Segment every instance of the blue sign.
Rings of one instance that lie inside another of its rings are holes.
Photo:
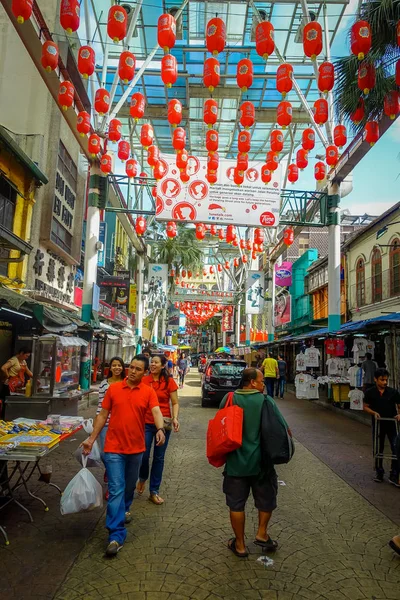
[[[100,288],[97,284],[93,284],[92,297],[92,310],[97,312],[99,311],[100,303]]]
[[[106,222],[102,221],[101,223],[100,221],[99,236],[99,240],[103,245],[103,249],[100,251],[98,251],[98,267],[105,267],[106,249],[106,236],[107,226]]]

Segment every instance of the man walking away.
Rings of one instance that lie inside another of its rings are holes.
[[[364,411],[372,415],[372,422],[373,440],[375,440],[375,428],[378,427],[379,436],[378,439],[378,450],[379,454],[383,454],[385,445],[385,437],[388,437],[392,455],[396,456],[396,439],[397,435],[396,424],[394,420],[388,421],[379,419],[395,419],[400,422],[400,394],[394,388],[388,387],[388,382],[389,372],[383,368],[378,368],[375,373],[375,385],[365,392],[364,401]],[[391,469],[389,478],[389,482],[396,487],[400,487],[399,480],[399,460],[393,459],[391,463]],[[375,463],[376,474],[374,481],[380,483],[384,480],[383,458],[376,458]]]
[[[243,424],[242,447],[228,454],[224,474],[223,491],[226,496],[226,503],[230,510],[230,518],[235,537],[229,540],[228,547],[237,557],[244,558],[248,556],[248,551],[245,544],[245,506],[251,489],[255,504],[259,514],[259,523],[254,543],[263,547],[265,552],[274,552],[279,544],[271,539],[267,531],[269,522],[273,511],[276,507],[277,487],[277,476],[273,466],[266,466],[262,464],[261,441],[261,422],[262,410],[265,398],[263,393],[264,387],[263,374],[260,370],[253,368],[248,368],[243,371],[242,378],[242,388],[234,392],[233,404],[240,406],[244,410]],[[225,406],[227,395],[221,402],[220,409]]]
[[[262,365],[262,369],[264,373],[265,384],[267,388],[268,395],[272,398],[274,397],[274,389],[276,381],[279,378],[278,363],[270,352],[267,358],[265,358]]]
[[[366,360],[362,362],[362,368],[364,372],[364,391],[366,391],[370,388],[375,386],[374,381],[375,372],[379,368],[376,362],[372,360],[372,353],[365,353]]]
[[[279,378],[277,382],[276,391],[276,397],[283,399],[284,395],[286,380],[287,364],[281,355],[278,355],[278,368]]]

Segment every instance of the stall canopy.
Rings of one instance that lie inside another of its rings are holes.
[[[56,338],[59,343],[63,346],[65,347],[74,346],[88,346],[88,341],[87,341],[82,338],[74,336],[54,336],[47,334],[48,335],[44,335],[39,339],[52,339]]]
[[[88,324],[82,321],[78,317],[60,309],[52,308],[39,303],[33,305],[33,312],[35,317],[43,326],[46,330],[53,333],[72,332],[76,331],[78,327],[82,327]]]
[[[381,323],[387,323],[388,325],[392,324],[396,324],[400,323],[400,313],[394,313],[361,321],[351,322],[344,324],[337,333],[344,333],[366,329],[370,326],[378,325]]]
[[[164,351],[175,352],[177,348],[177,346],[160,344],[157,344],[157,349]]]

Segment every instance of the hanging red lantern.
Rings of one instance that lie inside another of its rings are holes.
[[[288,179],[293,185],[298,179],[298,168],[296,164],[292,163],[293,164],[289,164],[288,169]]]
[[[175,279],[175,284],[178,285],[179,285],[180,281],[179,279]],[[178,306],[181,304],[177,303],[175,303],[179,305]]]
[[[241,116],[240,117],[240,123],[245,129],[249,129],[254,125],[255,119],[255,108],[253,103],[249,101],[246,101],[241,104],[240,109]]]
[[[230,265],[229,261],[225,261],[225,269],[229,270],[230,269]]]
[[[353,24],[351,31],[351,51],[359,60],[363,60],[365,56],[369,51],[371,47],[372,42],[372,38],[370,26],[368,22],[360,20]]]
[[[223,270],[223,266],[219,263],[217,266],[217,268],[218,272],[222,272]]]
[[[188,279],[191,279],[192,277],[192,271],[188,270],[187,277],[188,275]]]
[[[220,241],[223,241],[225,238],[224,230],[221,227],[218,231],[218,236]]]
[[[151,192],[153,197],[156,198],[157,198],[157,186],[155,186],[157,185],[153,186]]]
[[[170,124],[175,127],[181,123],[182,117],[182,106],[181,102],[177,99],[171,99],[168,104],[168,120]]]
[[[234,171],[234,175],[233,179],[235,184],[239,186],[240,185],[244,182],[244,173],[239,171],[237,167],[235,167]]]
[[[218,60],[214,57],[210,57],[205,60],[203,74],[203,81],[204,85],[208,88],[210,92],[213,92],[215,88],[219,85],[220,79],[220,64]]]
[[[226,231],[226,239],[227,243],[232,243],[235,237],[236,233],[236,229],[234,225],[228,225]]]
[[[208,129],[206,132],[206,147],[207,151],[211,153],[214,152],[218,151],[219,136],[217,131],[213,129]]]
[[[279,164],[278,157],[273,151],[269,151],[266,155],[266,165],[268,169],[272,172],[273,172],[278,168]]]
[[[186,134],[185,130],[181,127],[177,127],[173,132],[173,137],[172,144],[175,150],[178,152],[182,151],[185,147],[186,141]]]
[[[166,172],[164,164],[162,161],[158,161],[153,170],[153,176],[156,180],[160,180],[161,179],[165,176]]]
[[[80,5],[78,0],[61,0],[60,11],[60,23],[63,29],[69,34],[77,31],[79,27],[80,21]]]
[[[118,73],[121,80],[126,84],[132,81],[134,77],[135,72],[135,68],[136,62],[134,54],[128,51],[123,51],[120,55],[119,60]]]
[[[159,150],[157,146],[153,145],[150,145],[148,149],[147,161],[150,167],[155,167],[159,160]]]
[[[331,62],[325,61],[319,66],[318,71],[319,72],[318,79],[318,88],[321,92],[326,94],[332,90],[334,85],[334,79],[335,75],[334,70],[334,66]]]
[[[224,21],[220,18],[216,17],[207,22],[206,35],[206,45],[209,52],[215,56],[224,51],[226,40],[226,27]]]
[[[174,55],[168,54],[162,58],[161,63],[161,77],[163,82],[167,88],[171,88],[173,84],[175,84],[178,75],[177,66],[177,61]]]
[[[73,105],[75,89],[73,85],[70,81],[66,80],[60,83],[59,87],[58,100],[61,106],[63,111],[65,111]]]
[[[32,13],[33,7],[33,0],[12,0],[12,4],[11,6],[12,12],[18,23],[21,24],[30,19]]]
[[[128,159],[125,166],[125,170],[126,174],[129,178],[133,178],[136,177],[137,173],[137,162],[135,159],[131,158],[129,159]]]
[[[258,54],[265,59],[266,61],[273,52],[275,47],[274,40],[274,28],[270,21],[262,21],[257,24],[255,38],[256,36],[256,50]]]
[[[325,164],[321,161],[320,161],[315,164],[314,170],[314,174],[315,178],[317,181],[321,181],[325,179],[326,175],[326,169]]]
[[[112,159],[110,155],[106,153],[101,156],[100,163],[100,169],[103,173],[107,175],[111,173],[112,169]]]
[[[371,147],[378,141],[379,137],[379,127],[378,122],[374,121],[368,121],[365,126],[365,140],[369,143]]]
[[[314,103],[313,114],[314,112],[314,120],[317,125],[322,125],[326,123],[328,119],[329,114],[328,103],[325,98],[318,98]]]
[[[131,117],[135,119],[136,122],[144,116],[145,108],[145,99],[142,93],[136,92],[131,96],[130,113]]]
[[[252,85],[253,81],[253,62],[249,59],[245,58],[240,60],[237,65],[237,72],[236,76],[237,82],[238,87],[245,93]]]
[[[284,137],[282,131],[278,129],[274,129],[271,133],[270,138],[270,147],[273,152],[278,154],[283,150],[284,142]]]
[[[188,154],[185,148],[180,153],[176,155],[176,166],[181,170],[186,170],[187,168],[188,158]]]
[[[203,117],[204,122],[208,125],[209,129],[216,123],[218,114],[218,104],[216,100],[212,99],[207,99],[204,104]]]
[[[151,125],[147,123],[144,123],[141,128],[140,141],[141,145],[146,149],[152,145],[154,137],[154,133],[153,129]]]
[[[250,132],[246,130],[243,130],[239,132],[238,137],[238,149],[240,153],[244,153],[245,154],[249,152],[251,147],[251,136]]]
[[[296,164],[298,168],[302,170],[306,168],[308,165],[308,151],[303,148],[301,148],[297,151],[296,156]]]
[[[85,79],[89,78],[94,72],[95,68],[95,54],[94,49],[87,45],[79,47],[78,56],[78,69],[80,73],[83,77]]]
[[[293,68],[291,64],[287,63],[283,63],[278,67],[276,75],[276,86],[277,90],[281,93],[283,98],[292,90],[293,84],[293,79],[292,81],[293,73]]]
[[[283,237],[283,241],[286,246],[290,246],[293,244],[294,240],[294,230],[292,227],[288,227],[284,230]]]
[[[147,223],[145,218],[143,216],[139,216],[135,221],[135,229],[136,233],[139,237],[143,235],[146,231],[147,227]]]
[[[272,178],[272,173],[270,169],[269,170],[268,165],[264,164],[261,168],[261,180],[262,180],[264,184],[269,184]]]
[[[252,251],[252,252],[251,256],[253,261],[257,259],[257,253],[256,251]]]
[[[235,268],[239,267],[239,258],[235,257],[233,261],[233,265]]]
[[[176,21],[173,15],[166,13],[160,16],[158,20],[158,26],[157,35],[158,45],[167,53],[175,46],[176,38]]]
[[[167,237],[171,238],[175,238],[177,234],[177,227],[175,222],[171,221],[169,221],[168,223],[167,221],[166,231]],[[173,275],[172,275],[172,271],[170,276],[175,276]]]
[[[213,236],[217,235],[217,226],[214,224],[213,223],[210,227],[210,234]]]
[[[89,136],[88,143],[88,148],[89,152],[93,158],[100,152],[101,146],[101,142],[100,137],[96,134],[92,134]]]
[[[259,245],[257,243],[253,243],[253,251],[255,252],[259,252]]]
[[[108,91],[103,88],[99,88],[96,92],[94,105],[96,112],[100,114],[101,116],[107,113],[109,109],[110,101],[110,95]]]
[[[305,55],[313,60],[321,53],[322,49],[322,28],[320,24],[316,21],[310,21],[304,26],[303,33],[303,46]]]
[[[82,111],[78,113],[77,118],[77,131],[79,132],[82,137],[90,132],[91,126],[90,119],[90,115],[86,111]]]
[[[195,234],[197,239],[199,240],[203,240],[206,234],[206,232],[204,224],[200,223],[197,223],[196,226],[196,230]]]
[[[384,101],[384,109],[385,115],[389,117],[393,121],[399,113],[400,109],[399,102],[399,91],[392,90],[385,96]]]
[[[218,177],[217,172],[211,172],[207,171],[206,176],[207,181],[212,185],[216,184],[218,180]]]
[[[302,137],[302,146],[305,150],[309,151],[313,150],[313,149],[315,145],[315,135],[314,130],[310,128],[306,128],[303,132]]]
[[[212,264],[210,267],[210,274],[214,274],[214,267]]]
[[[142,185],[146,184],[147,178],[147,173],[145,172],[141,172],[139,176],[140,178],[139,183]]]
[[[186,169],[181,169],[180,172],[180,178],[183,183],[188,183],[190,179],[190,175],[187,173]]]
[[[249,240],[246,240],[246,248],[249,252],[252,248],[252,244],[251,239],[247,239]]]
[[[277,121],[280,126],[284,129],[291,124],[292,120],[292,104],[287,101],[283,101],[278,104],[277,110]]]
[[[347,134],[346,127],[340,124],[335,126],[333,135],[334,137],[334,141],[335,145],[341,148],[346,145],[347,141]]]
[[[209,153],[207,159],[207,169],[210,173],[214,173],[218,170],[219,162],[219,154],[216,152],[212,153]]]
[[[109,9],[107,27],[107,34],[116,44],[126,37],[127,29],[128,16],[125,8],[121,5],[114,5]]]
[[[358,125],[364,118],[365,116],[365,107],[364,100],[360,97],[356,110],[351,114],[350,118],[354,124]]]
[[[370,63],[362,62],[358,69],[358,88],[366,95],[375,87],[376,79],[376,73],[375,66]]]
[[[400,58],[398,61],[397,59],[395,70],[395,81],[396,85],[400,87]]]
[[[254,231],[254,241],[259,244],[263,243],[264,241],[264,231],[260,228],[255,228]]]
[[[175,277],[175,269],[171,269],[169,273],[170,278],[171,277]],[[179,304],[177,301],[175,304],[176,309],[177,307],[178,309]],[[166,225],[169,226],[167,225],[173,222],[171,222],[170,222]]]
[[[181,277],[186,278],[186,274],[187,274],[185,269],[182,269],[181,273]]]
[[[239,153],[237,156],[237,168],[240,174],[243,174],[248,168],[248,155],[244,153]]]
[[[339,159],[339,155],[338,148],[334,145],[330,145],[326,147],[326,162],[329,166],[334,167],[337,163]]]
[[[130,143],[124,140],[121,140],[118,145],[118,158],[123,162],[124,162],[129,158],[130,154]]]
[[[117,142],[121,139],[122,135],[122,126],[121,121],[115,118],[116,119],[111,119],[109,123],[108,136],[107,136],[109,140],[113,142]]]
[[[46,41],[42,46],[42,50],[41,63],[44,69],[48,72],[54,71],[58,65],[59,54],[58,47],[54,42],[50,41]]]

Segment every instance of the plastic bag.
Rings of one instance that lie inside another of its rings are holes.
[[[84,420],[82,423],[83,428],[86,433],[91,434],[93,431],[93,419],[91,418]]]
[[[102,467],[103,465],[99,448],[97,440],[93,445],[92,450],[89,455],[86,456],[87,461],[86,463],[86,467],[89,468]],[[79,463],[79,464],[83,465],[83,448],[79,446],[74,453],[75,457]]]
[[[83,467],[68,484],[61,497],[60,506],[61,515],[70,514],[92,510],[103,506],[103,491],[101,485],[86,467],[87,458],[83,456],[82,461]]]

